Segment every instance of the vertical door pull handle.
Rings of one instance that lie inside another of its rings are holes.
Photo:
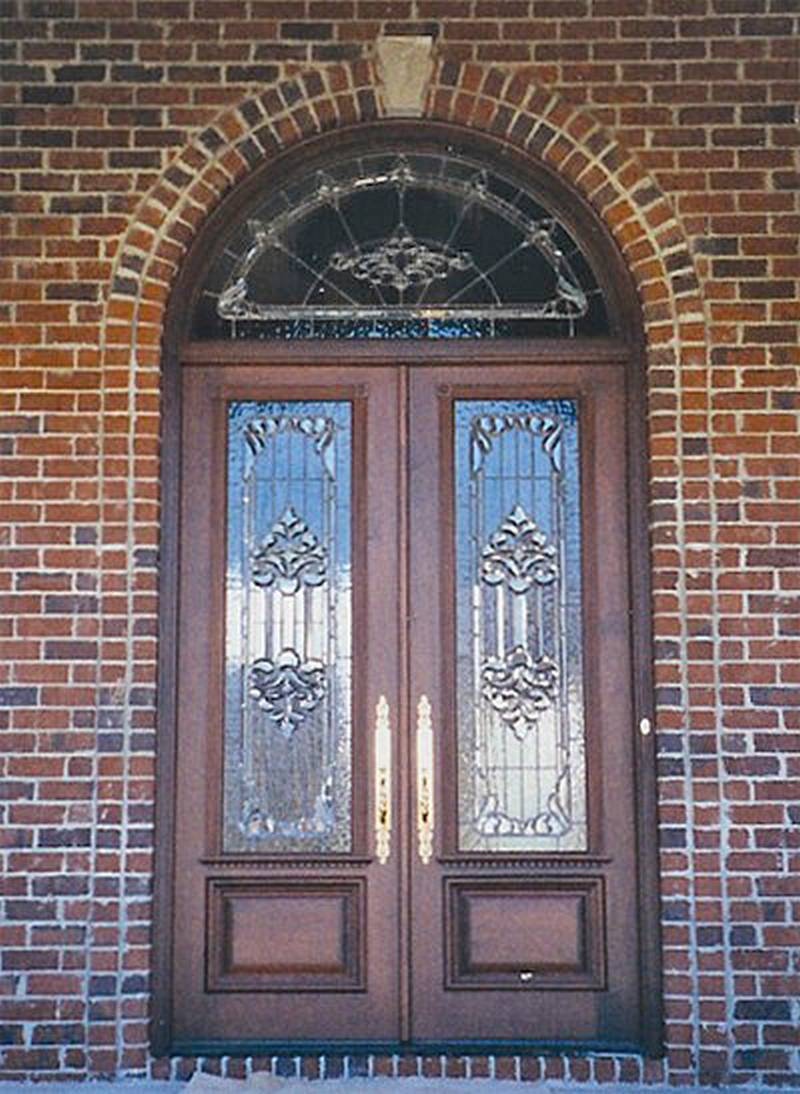
[[[419,700],[417,711],[417,732],[416,741],[417,763],[417,819],[419,856],[423,864],[429,864],[433,853],[434,805],[433,733],[430,701],[424,693]]]
[[[385,864],[390,857],[392,817],[391,754],[391,737],[389,721],[389,705],[385,696],[381,694],[376,705],[375,738],[375,836],[376,856],[379,863]]]

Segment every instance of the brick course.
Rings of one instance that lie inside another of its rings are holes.
[[[648,363],[654,646],[656,676],[667,1056],[660,1062],[621,1057],[255,1059],[247,1066],[289,1074],[434,1074],[636,1082],[796,1082],[800,1071],[800,759],[797,662],[800,604],[800,447],[797,436],[800,293],[799,11],[791,0],[274,0],[0,0],[0,234],[0,751],[4,915],[0,919],[0,1076],[189,1075],[195,1067],[240,1075],[241,1061],[152,1061],[147,1047],[158,519],[160,342],[166,300],[182,258],[208,212],[253,166],[306,136],[382,115],[372,47],[378,34],[432,34],[436,64],[426,115],[493,133],[549,164],[594,205],[624,253],[642,299]]]

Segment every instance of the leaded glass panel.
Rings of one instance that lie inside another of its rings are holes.
[[[587,847],[581,607],[579,428],[577,402],[571,399],[455,401],[457,696],[459,850],[496,852],[579,851]]]
[[[299,339],[303,338],[485,338],[596,335],[610,333],[606,306],[593,269],[566,226],[539,197],[498,169],[449,148],[441,152],[399,148],[345,157],[327,164],[324,171],[304,170],[269,188],[245,222],[235,225],[211,266],[193,314],[193,338]]]
[[[224,851],[342,852],[351,849],[351,610],[352,590],[351,537],[351,404],[345,401],[229,402],[228,407],[226,608],[225,639],[226,677],[224,789]]]

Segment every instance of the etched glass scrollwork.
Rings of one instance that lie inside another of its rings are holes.
[[[226,613],[226,690],[224,781],[224,851],[229,852],[343,852],[351,848],[351,406],[345,401],[249,402],[228,403]]]
[[[488,164],[448,147],[439,151],[409,147],[334,158],[321,170],[303,170],[267,190],[244,221],[234,226],[210,269],[192,320],[194,338],[488,338],[609,334],[610,326],[606,305],[590,263],[566,226],[528,186],[504,173],[498,162]]]
[[[459,850],[469,852],[585,851],[587,843],[581,611],[579,430],[577,402],[569,399],[534,400],[457,400],[455,405],[457,691]]]

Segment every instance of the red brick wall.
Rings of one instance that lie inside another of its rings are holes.
[[[158,519],[159,346],[165,303],[182,256],[204,217],[253,164],[312,133],[382,113],[371,60],[377,34],[417,33],[434,35],[437,65],[426,114],[502,135],[555,167],[595,205],[616,238],[640,289],[648,344],[655,646],[658,710],[667,1057],[644,1064],[634,1056],[473,1060],[472,1074],[585,1079],[796,1082],[800,1071],[800,638],[800,444],[797,433],[800,296],[799,13],[794,0],[65,0],[1,0],[0,252],[0,751],[4,914],[0,918],[0,1075],[190,1074],[194,1061],[149,1061],[147,1039]],[[464,1074],[463,1059],[328,1060],[326,1074],[364,1070]]]

